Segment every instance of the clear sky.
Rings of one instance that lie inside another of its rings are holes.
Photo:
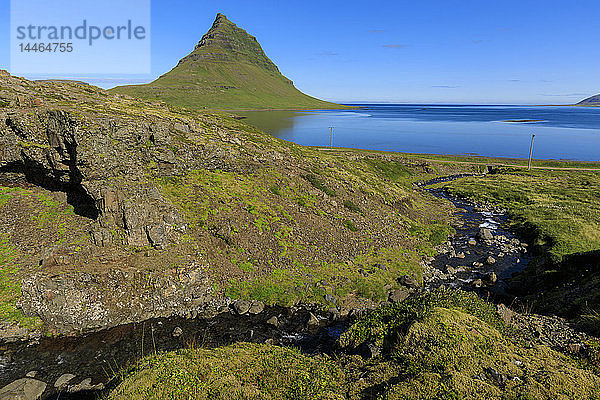
[[[300,90],[323,99],[348,102],[359,101],[503,104],[548,104],[571,103],[600,92],[600,75],[597,70],[600,59],[599,32],[600,1],[594,0],[561,1],[553,0],[511,0],[365,1],[221,0],[217,1],[189,0],[152,0],[152,75],[104,77],[91,81],[104,87],[131,82],[148,82],[174,67],[179,59],[188,54],[211,25],[217,12],[223,12],[231,20],[257,38],[268,55]],[[9,0],[0,0],[0,68],[9,68]]]

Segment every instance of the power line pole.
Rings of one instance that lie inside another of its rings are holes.
[[[533,147],[535,134],[532,134],[531,138],[530,151],[529,155],[528,170],[531,170],[531,163]]]
[[[334,127],[329,127],[330,131],[330,148],[333,148],[333,131]]]

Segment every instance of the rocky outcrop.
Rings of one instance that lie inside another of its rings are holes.
[[[163,247],[170,241],[177,241],[178,233],[186,232],[186,224],[178,211],[165,201],[147,173],[150,164],[165,174],[177,173],[211,159],[195,148],[181,155],[175,154],[172,135],[181,130],[201,132],[192,122],[184,123],[150,118],[145,121],[131,121],[108,116],[95,118],[82,116],[73,111],[52,110],[42,107],[31,110],[12,110],[4,115],[0,124],[0,179],[10,183],[28,182],[53,191],[65,192],[76,213],[98,221],[98,225],[92,236],[95,243],[101,245],[117,242],[134,246],[146,246]]]
[[[57,334],[81,333],[154,318],[167,317],[174,315],[195,317],[199,316],[210,316],[217,308],[222,307],[222,301],[218,300],[204,268],[192,265],[187,268],[164,272],[160,274],[139,273],[115,270],[102,274],[80,273],[69,273],[59,276],[50,277],[39,274],[31,276],[23,282],[20,306],[27,315],[36,315],[46,322],[47,328]]]

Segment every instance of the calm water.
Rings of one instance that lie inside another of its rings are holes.
[[[534,157],[546,159],[571,159],[593,161],[600,161],[600,107],[479,106],[431,105],[356,104],[364,108],[347,111],[315,111],[305,112],[275,111],[238,113],[247,117],[246,121],[277,137],[304,145],[330,146],[329,126],[334,126],[334,146],[405,152],[445,154],[476,154],[488,156],[517,157],[527,158],[529,150],[530,134],[535,133]],[[509,120],[539,120],[539,122],[505,122]]]

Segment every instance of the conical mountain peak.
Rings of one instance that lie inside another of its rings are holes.
[[[234,62],[243,62],[255,65],[275,73],[279,73],[278,68],[266,55],[255,37],[250,35],[244,30],[238,27],[223,14],[219,13],[216,17],[211,28],[201,39],[192,53],[180,60],[179,64],[187,62],[195,62],[203,60],[214,60]]]
[[[144,98],[161,99],[172,104],[196,108],[213,108],[236,109],[245,108],[269,109],[343,108],[343,106],[319,100],[306,95],[295,88],[292,81],[283,76],[277,67],[266,55],[256,38],[232,22],[223,13],[218,13],[210,29],[206,32],[190,54],[180,60],[176,67],[150,84],[118,87],[114,91]]]

